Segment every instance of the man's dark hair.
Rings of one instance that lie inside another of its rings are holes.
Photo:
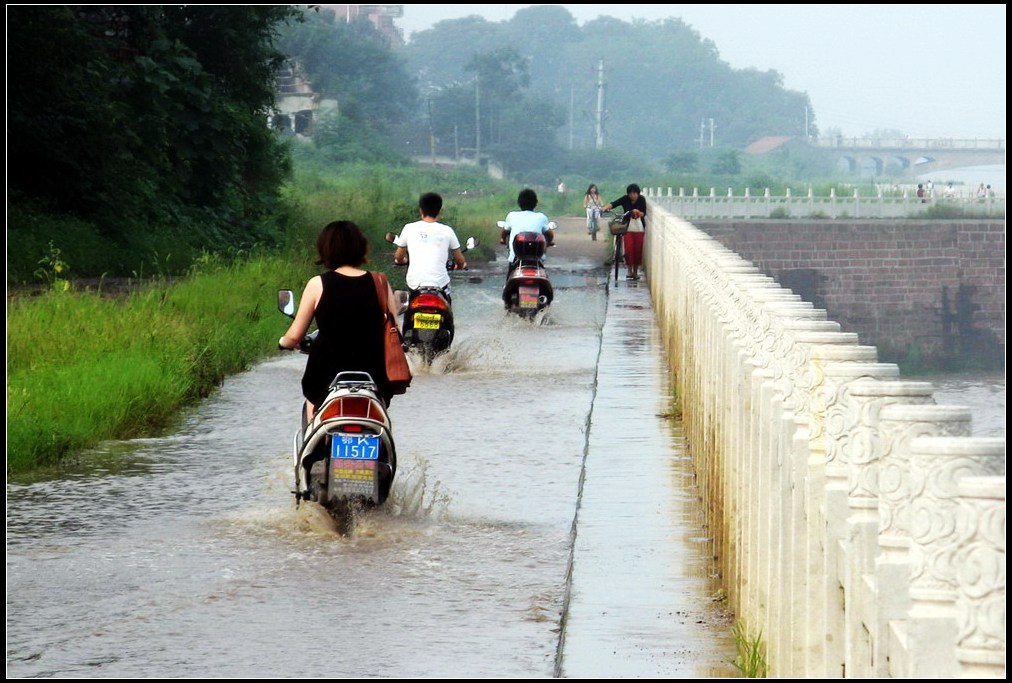
[[[429,192],[421,195],[419,199],[418,205],[422,212],[423,216],[434,218],[438,217],[441,211],[443,201],[441,195],[433,192]]]
[[[521,210],[532,210],[538,205],[538,198],[536,193],[533,189],[525,188],[519,192],[517,201],[518,205]]]
[[[633,183],[628,185],[626,189],[627,194],[634,192],[638,194],[642,194],[640,188],[637,184]]]

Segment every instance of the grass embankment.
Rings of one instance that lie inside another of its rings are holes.
[[[205,397],[229,375],[245,369],[275,351],[276,341],[288,323],[276,310],[276,290],[283,287],[299,291],[320,268],[314,264],[316,236],[325,223],[338,219],[352,219],[365,230],[373,250],[368,268],[388,271],[395,286],[403,282],[403,270],[390,268],[392,249],[382,235],[417,219],[417,198],[425,190],[444,194],[443,221],[455,227],[461,239],[474,234],[484,243],[468,260],[476,261],[493,256],[498,237],[494,222],[515,206],[516,183],[494,184],[485,176],[455,172],[363,167],[345,170],[340,177],[303,167],[287,190],[293,220],[287,248],[273,253],[247,254],[225,261],[205,256],[180,281],[151,283],[115,298],[101,292],[77,291],[59,276],[74,267],[46,256],[39,262],[48,267],[48,290],[40,295],[9,295],[7,305],[7,471],[9,475],[57,464],[67,455],[106,440],[151,435],[172,424],[183,407]]]
[[[284,319],[273,309],[279,284],[306,280],[307,264],[266,256],[198,272],[174,285],[156,284],[122,297],[111,298],[95,292],[53,291],[35,297],[16,297],[8,301],[7,431],[7,470],[9,474],[57,463],[64,455],[106,439],[148,435],[172,423],[180,408],[205,396],[228,375],[249,367],[253,361],[265,355],[284,328]]]

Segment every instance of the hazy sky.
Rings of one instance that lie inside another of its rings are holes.
[[[750,67],[781,72],[785,88],[808,93],[819,129],[840,128],[845,136],[857,136],[879,129],[897,129],[914,138],[1005,138],[1006,28],[1006,5],[722,5],[611,5],[563,5],[581,24],[600,15],[651,20],[678,17],[716,45],[721,58],[736,69]],[[395,21],[409,40],[411,32],[423,30],[442,20],[478,14],[491,21],[509,20],[518,9],[532,5],[432,5],[404,4],[404,16]],[[601,36],[614,41],[621,36]]]

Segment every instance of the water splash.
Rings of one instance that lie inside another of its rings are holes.
[[[396,477],[386,504],[387,511],[391,516],[404,517],[415,519],[444,519],[452,498],[442,490],[441,484],[438,480],[430,481],[428,460],[419,456],[408,462],[402,460],[399,464]]]

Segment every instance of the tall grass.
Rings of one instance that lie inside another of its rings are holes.
[[[208,264],[177,285],[157,284],[119,299],[93,293],[51,291],[39,296],[16,296],[8,300],[7,329],[7,468],[8,474],[58,462],[67,453],[107,439],[144,435],[170,424],[181,407],[209,394],[228,375],[244,369],[268,351],[287,323],[273,308],[279,286],[301,287],[311,273],[306,263],[290,258],[263,256],[229,264]]]
[[[206,396],[227,377],[271,353],[288,322],[274,309],[278,288],[300,289],[321,268],[314,264],[316,235],[325,224],[338,219],[353,220],[364,229],[374,250],[368,268],[387,271],[396,287],[404,269],[391,274],[392,248],[382,237],[417,219],[417,198],[426,190],[444,194],[443,221],[455,228],[461,239],[475,234],[484,244],[468,257],[472,262],[493,256],[499,233],[494,223],[514,207],[518,184],[493,181],[477,172],[362,166],[342,168],[341,174],[302,167],[286,191],[287,222],[293,226],[285,249],[277,253],[235,254],[226,259],[207,254],[196,259],[185,278],[172,282],[161,280],[118,297],[53,287],[41,295],[7,294],[7,472],[11,474],[59,463],[63,456],[105,440],[148,435],[173,423],[182,407]],[[74,260],[69,256],[65,265],[75,272]]]
[[[765,648],[762,642],[762,631],[751,637],[742,621],[737,621],[731,630],[735,642],[737,653],[735,660],[731,663],[740,673],[743,678],[765,678],[767,674],[767,663],[765,657]]]

